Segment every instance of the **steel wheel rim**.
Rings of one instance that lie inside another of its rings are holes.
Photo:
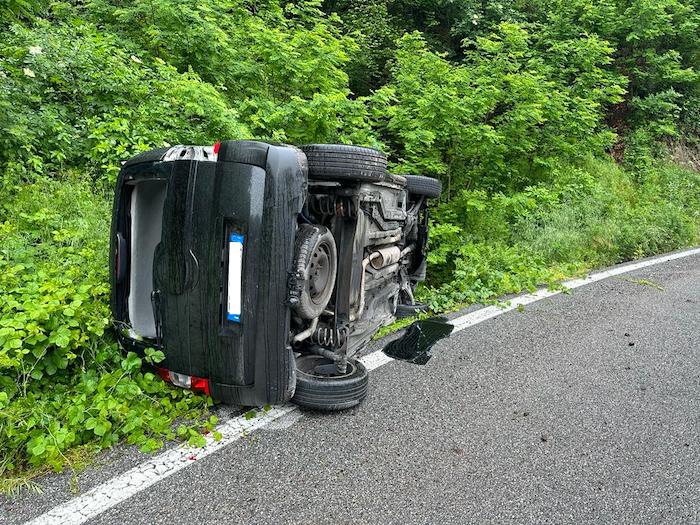
[[[323,300],[325,294],[330,283],[330,268],[331,264],[330,253],[330,249],[325,242],[317,247],[312,256],[309,268],[309,297],[314,304],[320,304]]]

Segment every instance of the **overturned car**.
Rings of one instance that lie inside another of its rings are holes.
[[[202,391],[223,402],[251,406],[291,401],[313,409],[338,410],[356,406],[367,394],[368,372],[357,358],[379,328],[393,322],[398,312],[413,309],[413,289],[425,276],[428,223],[427,200],[440,196],[440,181],[426,177],[388,174],[385,155],[373,149],[354,146],[321,144],[296,147],[252,141],[226,141],[211,147],[185,146],[157,149],[135,156],[123,165],[117,183],[113,212],[111,262],[112,308],[119,341],[125,350],[142,353],[149,347],[163,350],[166,357],[159,371],[163,378],[179,386]]]

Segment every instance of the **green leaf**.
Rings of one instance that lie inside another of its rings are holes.
[[[122,369],[128,372],[132,372],[140,368],[142,363],[141,360],[135,352],[129,352],[126,357],[122,360],[121,365]]]

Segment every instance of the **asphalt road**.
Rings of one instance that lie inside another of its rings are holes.
[[[693,256],[588,285],[570,294],[549,298],[466,329],[439,343],[426,367],[393,361],[371,373],[369,398],[357,409],[331,416],[297,411],[179,472],[91,520],[95,524],[266,523],[398,523],[700,523],[700,256]],[[5,505],[7,524],[41,513],[26,496]],[[48,492],[33,501],[50,508],[46,495],[56,491],[49,481]],[[131,461],[115,459],[115,471],[123,470]],[[89,480],[107,476],[104,469],[87,474]]]

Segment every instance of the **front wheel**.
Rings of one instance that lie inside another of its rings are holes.
[[[430,198],[439,198],[442,190],[442,183],[437,179],[425,176],[411,175],[405,175],[407,183],[406,188],[410,194],[414,195],[423,196]]]
[[[356,406],[367,396],[368,388],[368,372],[364,365],[355,359],[348,359],[346,374],[337,375],[334,362],[330,359],[315,355],[304,355],[296,358],[296,389],[292,402],[303,407],[325,411],[337,411],[346,409]]]

